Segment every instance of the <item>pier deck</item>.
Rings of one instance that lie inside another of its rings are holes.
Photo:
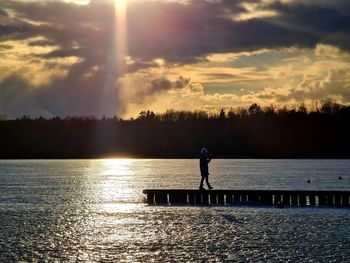
[[[312,191],[314,190],[302,191],[276,190],[204,190],[204,191],[189,189],[146,189],[142,191],[146,196],[146,202],[149,204],[177,204],[200,205],[223,205],[246,204],[254,204],[275,205],[280,207],[289,206],[337,206],[350,207],[350,191]]]

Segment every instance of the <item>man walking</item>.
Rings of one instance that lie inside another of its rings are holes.
[[[201,152],[200,153],[200,164],[201,180],[199,190],[205,190],[203,186],[203,182],[205,178],[206,182],[206,183],[209,189],[209,190],[214,188],[209,184],[208,178],[209,174],[208,164],[211,160],[211,156],[208,156],[208,152],[206,148],[202,148]]]

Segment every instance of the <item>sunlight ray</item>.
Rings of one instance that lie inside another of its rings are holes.
[[[105,79],[104,81],[102,95],[100,103],[100,115],[106,114],[110,116],[114,116],[118,110],[117,100],[118,102],[118,89],[117,87],[118,79],[124,75],[126,71],[127,45],[127,1],[123,0],[119,0],[114,2],[114,28],[110,43],[108,52],[106,58]]]
[[[116,23],[116,46],[117,64],[119,76],[124,74],[126,69],[125,67],[126,63],[127,51],[127,1],[125,0],[117,0],[115,1]]]

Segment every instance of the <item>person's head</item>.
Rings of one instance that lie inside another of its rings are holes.
[[[200,155],[203,156],[207,156],[208,153],[207,149],[203,147],[201,150]]]

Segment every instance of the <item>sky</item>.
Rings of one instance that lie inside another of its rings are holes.
[[[104,116],[136,117],[141,110],[152,110],[156,112],[163,112],[169,109],[180,110],[201,110],[214,111],[221,108],[245,107],[255,103],[263,106],[272,105],[294,105],[298,103],[312,104],[316,101],[331,98],[345,104],[350,103],[350,1],[346,0],[182,0],[52,0],[0,0],[0,113],[12,118],[24,115],[49,117],[58,116]]]

